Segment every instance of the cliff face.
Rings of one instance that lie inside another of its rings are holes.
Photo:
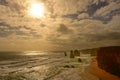
[[[97,53],[97,58],[98,66],[102,69],[103,69],[108,72],[112,74],[116,75],[120,77],[120,46],[116,46],[112,47],[105,47],[99,48],[98,52]]]

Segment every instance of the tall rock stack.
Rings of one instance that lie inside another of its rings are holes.
[[[103,69],[108,72],[112,74],[116,75],[120,77],[120,46],[115,46],[111,47],[103,47],[98,50],[97,56],[98,66],[102,69]]]
[[[78,50],[74,50],[74,56],[80,56],[80,51]]]
[[[75,57],[72,49],[70,52],[70,58],[74,58]]]

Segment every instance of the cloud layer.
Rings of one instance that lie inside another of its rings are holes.
[[[37,0],[35,1],[42,2],[45,4],[46,11],[45,14],[45,18],[38,19],[33,17],[29,16],[28,9],[30,6],[35,0],[30,0],[26,1],[20,0],[0,0],[0,48],[1,50],[5,50],[9,49],[10,50],[15,50],[16,48],[15,47],[19,45],[17,49],[26,50],[35,50],[33,49],[38,50],[40,49],[45,50],[43,49],[50,50],[63,50],[61,49],[85,48],[103,46],[116,45],[120,45],[120,22],[119,24],[120,18],[120,0]],[[23,46],[27,46],[29,48],[23,48]],[[12,41],[12,45],[8,45],[8,43],[11,43]],[[30,47],[32,45],[35,47]],[[25,43],[22,45],[19,44]],[[28,42],[25,41],[28,40]]]

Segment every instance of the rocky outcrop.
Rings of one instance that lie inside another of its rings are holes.
[[[75,58],[76,56],[80,56],[80,51],[78,50],[71,50],[70,53],[70,58]]]
[[[120,46],[115,46],[111,47],[105,47],[99,48],[98,52],[97,53],[97,58],[98,66],[102,69],[103,69],[108,72],[112,74],[116,75],[120,77]]]
[[[70,58],[74,58],[75,57],[72,49],[70,52]]]
[[[80,56],[80,51],[78,50],[74,50],[74,56]]]

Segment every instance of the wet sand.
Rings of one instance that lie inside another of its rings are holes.
[[[98,77],[99,77],[100,80],[120,80],[120,78],[117,76],[111,74],[101,69],[97,66],[97,61],[95,59],[91,64],[89,68],[88,67],[89,72]]]

